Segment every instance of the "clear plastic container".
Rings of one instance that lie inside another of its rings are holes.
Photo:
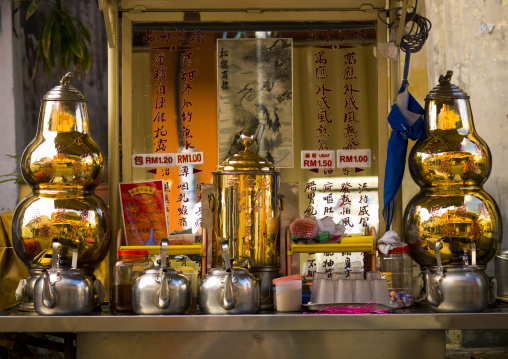
[[[390,296],[390,300],[396,304],[400,304],[404,307],[411,307],[413,304],[413,297],[411,292],[413,276],[413,262],[409,252],[409,246],[405,246],[392,249],[388,254],[379,253],[379,270],[386,279],[388,284],[388,288]]]
[[[149,251],[145,250],[125,250],[121,251],[118,251],[118,259],[115,265],[113,278],[112,281],[112,308],[114,313],[123,312],[132,312],[132,285],[135,278],[144,270],[150,267],[151,263],[148,258]]]
[[[287,277],[277,278],[272,281],[275,286],[275,307],[278,312],[292,312],[301,311],[302,307],[302,282],[301,278],[299,274],[296,275],[288,276]]]

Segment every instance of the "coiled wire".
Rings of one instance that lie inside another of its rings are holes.
[[[415,1],[415,6],[410,6],[407,11],[404,30],[406,32],[402,37],[402,41],[407,44],[411,53],[415,53],[420,51],[428,37],[431,27],[431,22],[426,18],[416,13],[418,2],[418,0]],[[396,17],[400,19],[402,8],[399,7],[378,11],[378,17],[390,30],[397,29],[398,25],[397,21],[390,23],[382,19],[381,15],[385,14],[388,19],[391,13],[395,13]],[[405,47],[401,47],[402,51],[407,51]]]

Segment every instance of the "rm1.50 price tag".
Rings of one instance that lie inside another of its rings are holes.
[[[357,150],[337,150],[337,168],[358,167],[371,167],[371,149],[359,149]]]
[[[335,155],[334,151],[301,151],[301,168],[304,169],[330,168],[335,168]]]

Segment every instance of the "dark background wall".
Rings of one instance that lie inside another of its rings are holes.
[[[103,15],[99,9],[96,0],[69,0],[64,3],[73,15],[79,18],[90,31],[91,35],[91,43],[90,47],[92,59],[92,65],[85,77],[80,79],[74,77],[70,83],[86,96],[92,138],[99,144],[106,158],[108,149],[107,140],[108,123],[107,114],[107,42]],[[39,63],[34,80],[31,80],[36,56],[37,37],[52,10],[52,4],[47,0],[42,0],[39,8],[33,16],[26,21],[25,16],[25,10],[21,8],[20,19],[20,34],[22,47],[23,101],[24,108],[21,123],[16,126],[22,127],[17,132],[17,153],[21,154],[30,141],[35,137],[42,98],[48,90],[59,84],[60,75],[56,69],[51,74],[43,73],[42,67]],[[73,71],[72,66],[66,72]]]

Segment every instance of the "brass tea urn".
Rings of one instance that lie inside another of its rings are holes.
[[[232,261],[232,265],[248,267],[251,272],[261,280],[261,309],[273,308],[272,285],[271,280],[277,277],[280,266],[280,248],[279,240],[280,214],[282,203],[282,197],[279,193],[280,181],[280,174],[273,164],[250,150],[254,137],[242,135],[242,139],[245,149],[227,159],[217,167],[213,173],[213,193],[209,198],[209,207],[213,214],[212,267],[222,267],[221,248],[221,238],[225,238],[228,242]]]
[[[17,256],[28,268],[30,275],[23,290],[26,297],[33,298],[33,286],[43,270],[51,268],[52,238],[59,237],[74,243],[78,249],[77,268],[90,275],[108,253],[111,234],[110,217],[106,203],[93,192],[102,180],[104,155],[91,137],[85,97],[69,83],[73,73],[68,73],[62,79],[59,85],[48,91],[42,100],[37,132],[36,136],[24,151],[21,160],[22,176],[33,191],[20,202],[14,213],[12,223],[12,238],[14,250]],[[72,251],[66,246],[59,246],[58,254],[62,260],[71,261]]]
[[[464,91],[451,83],[452,72],[448,71],[446,76],[441,76],[438,85],[428,95],[425,100],[425,134],[414,146],[409,156],[409,168],[412,178],[420,187],[420,191],[407,205],[404,216],[405,234],[405,241],[410,244],[411,256],[421,266],[435,268],[438,264],[435,243],[441,241],[439,252],[443,266],[461,266],[472,260],[471,241],[476,245],[476,263],[480,269],[494,258],[502,242],[502,222],[500,212],[495,201],[482,187],[491,172],[491,152],[486,144],[475,131],[469,97]]]

